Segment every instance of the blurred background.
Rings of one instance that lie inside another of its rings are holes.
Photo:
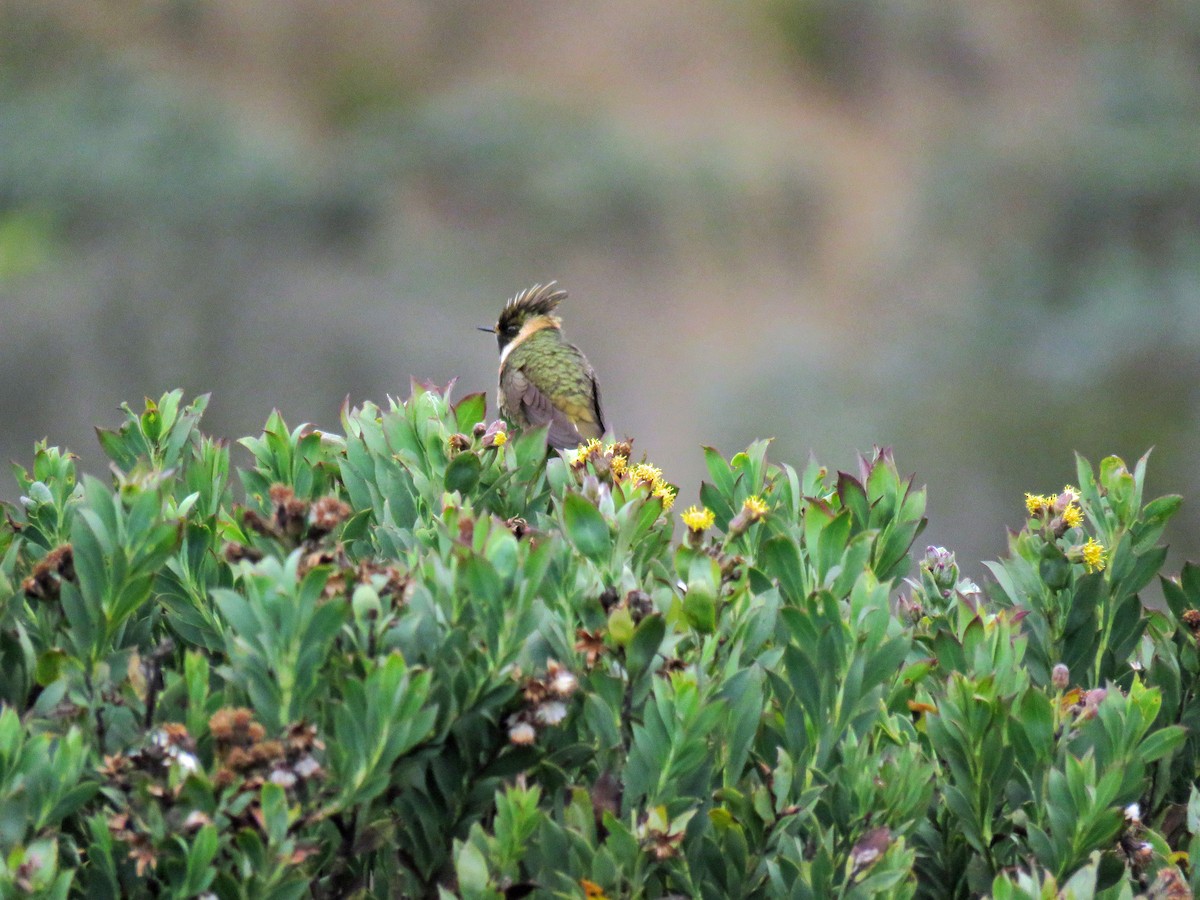
[[[973,578],[1005,547],[1005,529],[1023,523],[1023,492],[1051,493],[1075,478],[1073,451],[1135,459],[1153,445],[1149,493],[1183,492],[1188,502],[1168,532],[1177,563],[1200,552],[1200,6],[1192,0],[640,0],[481,3],[464,0],[0,0],[0,457],[29,464],[35,439],[72,447],[88,472],[105,470],[91,427],[118,423],[117,405],[175,388],[214,393],[205,428],[227,438],[257,432],[274,406],[289,420],[337,430],[339,403],[407,394],[410,374],[494,396],[496,342],[473,327],[492,323],[506,298],[535,282],[557,279],[572,295],[562,309],[567,335],[585,350],[601,378],[609,421],[682,487],[681,505],[696,500],[705,443],[731,454],[757,437],[775,437],[772,458],[803,466],[811,449],[827,467],[854,470],[856,452],[890,443],[902,471],[929,485],[930,527],[920,541],[951,546]]]

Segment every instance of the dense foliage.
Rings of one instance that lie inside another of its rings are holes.
[[[1078,486],[1026,498],[1028,517],[984,595],[942,547],[909,556],[924,523],[925,493],[900,476],[889,452],[879,450],[852,474],[768,463],[764,441],[729,459],[706,449],[709,478],[673,544],[673,487],[621,442],[547,457],[540,432],[513,437],[485,417],[485,399],[416,385],[408,402],[343,410],[344,436],[288,427],[274,414],[260,436],[241,441],[253,456],[235,488],[229,448],[198,431],[206,401],[170,393],[100,436],[113,478],[78,477],[73,456],[41,444],[0,538],[0,894],[57,897],[660,897],[920,897],[1189,896],[1200,877],[1187,863],[1200,853],[1200,793],[1196,789],[1200,671],[1200,568],[1161,581],[1162,603],[1142,601],[1165,559],[1159,539],[1180,498],[1142,502],[1145,463],[1078,461]]]

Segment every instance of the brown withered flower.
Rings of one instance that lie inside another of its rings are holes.
[[[606,587],[601,594],[599,600],[606,614],[611,611],[620,601],[620,597],[616,589],[612,587]]]
[[[293,756],[307,754],[315,749],[320,750],[324,749],[324,744],[318,739],[316,726],[299,722],[288,725],[283,739],[289,758]]]
[[[522,690],[523,697],[527,703],[534,705],[539,703],[546,699],[549,694],[549,689],[545,681],[535,676],[532,676],[524,682]]]
[[[681,671],[686,668],[686,664],[683,659],[676,657],[672,657],[664,660],[663,664],[656,670],[656,675],[667,678],[674,672]]]
[[[411,577],[396,566],[378,563],[365,559],[359,565],[356,577],[358,583],[374,586],[381,599],[390,598],[395,605],[399,606],[406,602],[413,589]]]
[[[210,719],[209,724],[210,732],[217,743],[219,752],[224,748],[233,746],[248,747],[262,740],[265,735],[265,730],[253,717],[253,712],[246,708],[225,707],[216,711]]]
[[[61,581],[75,581],[75,572],[72,546],[68,543],[52,549],[34,567],[30,575],[21,584],[26,595],[33,599],[52,602],[59,598]]]
[[[586,667],[590,669],[594,667],[600,656],[604,653],[606,648],[604,643],[602,631],[590,631],[580,628],[575,631],[577,640],[574,648],[584,654]]]
[[[282,484],[274,484],[269,490],[269,496],[273,506],[272,522],[276,531],[294,540],[298,540],[304,534],[308,513],[308,504],[295,496],[292,488]]]
[[[1200,610],[1194,609],[1189,609],[1184,611],[1181,618],[1183,623],[1189,630],[1194,637],[1200,637]]]
[[[650,828],[646,833],[643,843],[656,860],[663,861],[675,857],[678,853],[684,837],[684,831],[679,831],[673,833]]]
[[[244,507],[236,507],[241,513],[241,523],[243,528],[265,536],[274,536],[274,530],[270,524],[265,520],[255,510]]]
[[[267,740],[254,745],[250,749],[250,755],[256,764],[262,764],[273,763],[284,759],[285,753],[283,744],[277,740]]]
[[[326,579],[322,592],[323,598],[328,599],[346,594],[349,561],[340,544],[332,549],[319,549],[303,555],[297,573],[302,577],[313,569],[320,567],[328,567],[330,571]]]
[[[319,499],[313,504],[309,513],[310,524],[308,538],[318,538],[331,532],[351,515],[352,511],[349,505],[334,496],[326,496]]]
[[[886,825],[871,829],[856,842],[851,851],[852,879],[874,865],[887,851],[891,843],[891,831]]]
[[[226,767],[235,772],[244,772],[254,767],[256,761],[252,753],[246,748],[239,746],[234,746],[226,751],[223,757],[223,760]]]
[[[635,589],[628,592],[625,598],[625,603],[629,610],[634,623],[639,623],[647,616],[655,611],[650,595],[644,591]]]
[[[475,519],[467,515],[463,515],[458,520],[458,541],[464,545],[469,546],[473,544],[476,523]]]
[[[1173,866],[1165,866],[1159,870],[1154,881],[1144,896],[1148,900],[1192,900],[1193,896],[1191,889],[1177,867]]]
[[[104,755],[102,764],[98,768],[98,772],[108,784],[123,789],[127,788],[130,783],[130,775],[133,768],[133,762],[124,754]]]
[[[263,557],[263,553],[255,548],[236,542],[226,543],[223,553],[225,560],[232,565],[244,560],[254,563],[259,562]]]
[[[127,842],[130,848],[128,854],[129,858],[134,861],[137,877],[143,878],[147,869],[155,869],[157,864],[157,854],[148,835],[137,833],[131,833]]]

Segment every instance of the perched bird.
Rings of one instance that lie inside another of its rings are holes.
[[[479,328],[496,335],[500,353],[498,401],[501,414],[520,430],[549,424],[547,442],[554,449],[574,448],[590,438],[599,438],[606,430],[599,389],[593,370],[583,353],[563,338],[560,319],[553,312],[568,293],[551,284],[535,285],[508,300],[493,328]]]

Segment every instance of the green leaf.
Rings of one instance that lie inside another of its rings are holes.
[[[1146,763],[1153,762],[1172,752],[1180,746],[1187,740],[1188,730],[1182,726],[1174,725],[1159,729],[1148,736],[1139,746],[1137,752],[1142,761]]]
[[[714,447],[705,446],[703,449],[705,461],[713,486],[717,493],[725,502],[726,506],[732,508],[734,504],[734,491],[736,480],[732,467]]]
[[[637,626],[627,648],[626,662],[631,679],[634,679],[653,665],[658,649],[666,633],[666,622],[660,614],[652,614],[645,617]]]
[[[789,602],[796,603],[806,596],[804,568],[797,545],[793,539],[785,535],[779,535],[767,541],[761,549],[758,561],[767,574],[778,581],[781,592]]]
[[[65,651],[59,648],[52,648],[42,652],[37,659],[34,676],[36,683],[42,687],[46,687],[60,678],[64,670],[64,664],[70,657]]]
[[[444,482],[446,490],[451,492],[456,491],[466,497],[478,483],[482,469],[482,463],[480,459],[475,453],[468,451],[463,451],[452,459],[445,470]]]
[[[278,846],[286,839],[289,822],[287,798],[283,788],[276,784],[267,781],[261,789],[261,804],[264,828],[271,843]]]
[[[184,894],[190,896],[205,891],[217,873],[209,869],[219,849],[219,839],[216,826],[209,824],[202,827],[194,839],[188,853],[185,882]]]
[[[870,506],[864,486],[856,479],[844,472],[838,472],[837,491],[842,507],[850,511],[858,528],[868,528],[870,517]]]
[[[584,497],[575,493],[570,493],[563,499],[563,512],[564,526],[569,539],[579,552],[596,562],[608,561],[612,549],[612,539],[608,523],[598,509]]]
[[[482,853],[471,843],[458,844],[455,862],[455,871],[457,875],[459,888],[464,898],[470,898],[485,895],[488,889],[488,870],[486,861]]]
[[[716,629],[717,615],[715,594],[703,587],[688,590],[684,597],[683,604],[683,610],[689,624],[701,634],[712,634]]]
[[[482,392],[470,394],[462,398],[454,407],[456,425],[459,432],[470,435],[475,425],[483,421],[486,416],[486,395]]]

